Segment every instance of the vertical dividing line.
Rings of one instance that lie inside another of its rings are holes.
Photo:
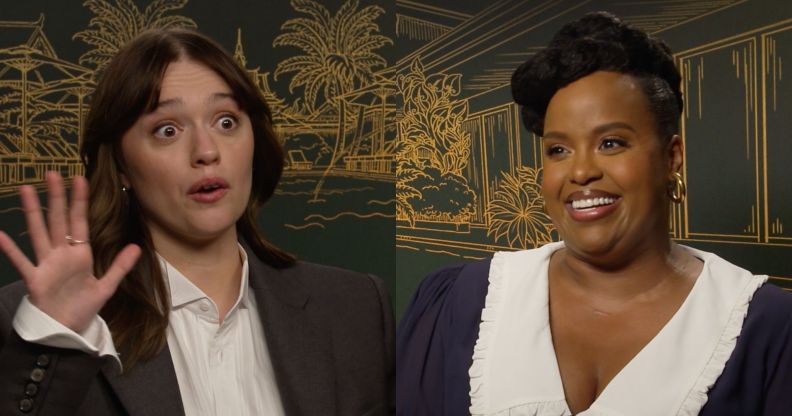
[[[684,108],[685,114],[682,118],[681,132],[681,136],[683,148],[686,150],[686,129],[687,120],[690,116],[690,103],[689,94],[691,78],[691,65],[689,59],[683,59],[681,67],[685,70],[685,82],[683,82],[683,96],[688,97],[688,98],[684,103]],[[690,198],[686,198],[683,202],[684,217],[681,229],[683,238],[687,238],[689,235],[688,220],[688,202]],[[683,160],[682,172],[683,177],[687,178],[686,174],[687,162],[687,156]]]
[[[770,233],[769,232],[769,205],[768,186],[767,135],[767,74],[771,66],[774,72],[774,65],[771,61],[774,54],[770,47],[773,42],[772,38],[765,35],[761,35],[761,41],[762,65],[761,72],[762,94],[762,157],[763,193],[764,203],[763,207],[764,215],[764,242],[769,242]],[[773,82],[775,89],[775,79]]]
[[[744,112],[745,120],[745,144],[746,160],[750,160],[750,106],[750,82],[748,74],[747,50],[743,47],[744,60],[743,58],[744,76],[743,80],[744,88],[744,96],[745,114]]]
[[[702,93],[702,81],[704,77],[704,64],[703,57],[700,57],[699,61],[698,72],[698,113],[699,119],[702,119],[702,109],[703,103],[702,105],[703,100]]]
[[[756,241],[761,243],[762,239],[760,230],[762,227],[762,222],[766,223],[768,219],[766,215],[762,216],[764,209],[758,211],[762,205],[760,199],[760,171],[759,148],[759,134],[758,95],[757,90],[758,84],[757,69],[758,63],[757,50],[757,39],[755,36],[749,44],[750,63],[748,67],[750,71],[750,81],[753,130],[754,152],[755,186],[755,202],[757,209],[757,216],[755,226]],[[764,206],[766,206],[766,197]]]
[[[769,45],[772,49],[772,55],[773,83],[773,111],[777,111],[777,84],[778,76],[777,70],[780,63],[780,57],[776,57],[776,43],[773,38],[769,38],[770,45]]]

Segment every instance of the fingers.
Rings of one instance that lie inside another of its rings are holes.
[[[131,243],[123,249],[115,258],[113,262],[103,277],[98,281],[108,297],[113,294],[122,280],[132,269],[134,265],[140,257],[141,251],[140,247]]]
[[[87,180],[81,176],[76,176],[73,178],[72,191],[72,202],[69,210],[70,224],[70,233],[74,239],[85,241],[89,240],[89,231],[87,219],[88,195],[88,187]]]
[[[46,180],[48,187],[48,219],[50,238],[50,244],[55,246],[66,243],[65,238],[67,234],[66,211],[66,197],[61,176],[56,172],[47,172],[46,176]]]
[[[0,231],[0,250],[2,250],[23,278],[26,280],[33,274],[35,267],[29,260],[25,254],[21,251],[13,240],[4,232]]]
[[[30,186],[20,186],[20,197],[28,229],[30,241],[37,259],[40,260],[46,256],[49,252],[51,247],[49,236],[43,217],[38,196],[34,188]]]

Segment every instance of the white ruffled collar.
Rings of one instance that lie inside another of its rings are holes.
[[[755,276],[713,254],[685,247],[693,255],[704,261],[704,267],[693,288],[681,307],[661,330],[614,378],[589,409],[579,414],[583,416],[652,415],[696,415],[707,401],[707,393],[720,375],[736,343],[753,293],[767,280],[767,276]],[[552,341],[549,320],[547,271],[551,254],[564,246],[562,242],[548,244],[536,250],[496,253],[490,265],[489,285],[469,376],[470,374],[471,415],[572,415],[566,402]]]

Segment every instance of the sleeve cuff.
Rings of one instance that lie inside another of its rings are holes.
[[[104,320],[98,314],[83,333],[77,333],[63,325],[42,311],[30,302],[28,296],[24,296],[13,319],[13,328],[24,341],[51,347],[73,349],[97,356],[112,356],[121,370],[121,362],[112,340],[112,336]]]

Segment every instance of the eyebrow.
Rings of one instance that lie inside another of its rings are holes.
[[[184,101],[180,98],[175,98],[164,100],[160,100],[154,110],[155,111],[161,108],[180,106],[184,105]],[[213,94],[207,98],[206,103],[212,103],[224,100],[229,99],[235,102],[236,101],[232,93],[224,92],[221,92]]]
[[[634,128],[629,124],[622,122],[613,122],[597,126],[593,131],[593,135],[599,135],[611,130],[620,129],[624,129],[628,130],[632,132],[636,132],[635,128]],[[563,139],[568,137],[565,133],[554,131],[544,133],[543,138],[548,138]]]

